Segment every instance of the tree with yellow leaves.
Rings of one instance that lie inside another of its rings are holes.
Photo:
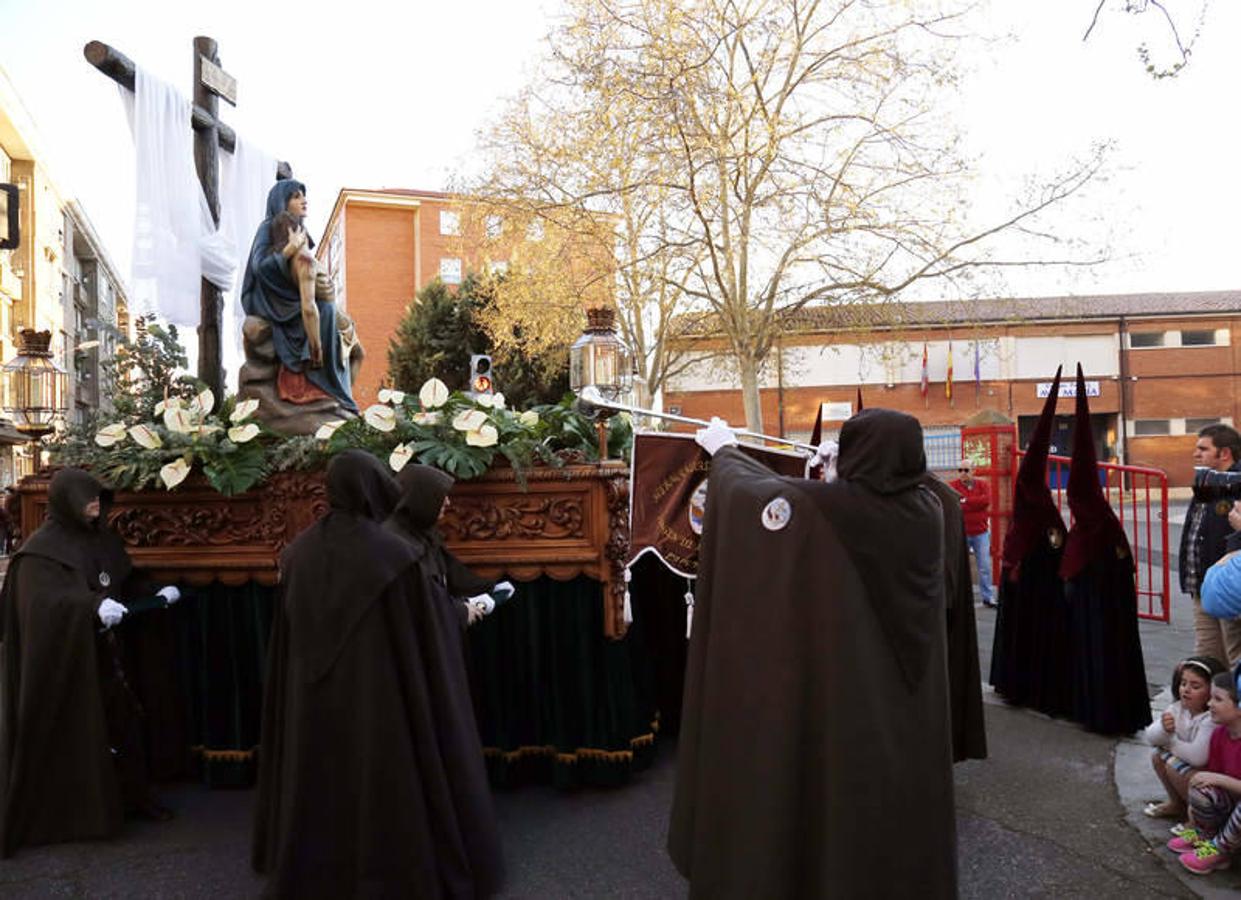
[[[967,226],[971,167],[959,155],[956,129],[938,111],[953,89],[953,54],[966,25],[961,5],[944,0],[569,0],[567,15],[549,38],[552,57],[539,81],[521,93],[484,137],[487,177],[469,186],[471,195],[491,198],[572,236],[563,247],[570,255],[589,244],[594,264],[569,273],[548,253],[539,254],[552,281],[519,295],[504,313],[534,323],[533,316],[566,315],[584,274],[594,270],[601,296],[611,291],[652,387],[692,360],[676,351],[685,332],[716,337],[742,387],[748,428],[762,430],[759,388],[763,367],[792,312],[808,304],[852,305],[894,301],[918,282],[954,281],[977,269],[1092,261],[1061,249],[1045,256],[1040,245],[1062,243],[1039,218],[1084,188],[1102,164],[1100,152],[1040,185],[991,224]],[[1003,237],[1020,234],[1017,253]]]

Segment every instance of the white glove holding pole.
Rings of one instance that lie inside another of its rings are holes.
[[[105,629],[109,629],[120,623],[127,612],[126,607],[111,598],[105,598],[98,607],[97,614]]]
[[[815,464],[823,466],[825,481],[833,482],[838,479],[837,468],[837,461],[839,453],[839,443],[830,439],[821,443],[815,451]]]
[[[157,596],[163,597],[167,605],[171,605],[179,601],[181,597],[181,593],[177,587],[173,585],[168,585],[157,591]]]
[[[725,421],[713,416],[707,428],[697,430],[695,437],[697,443],[712,456],[723,446],[736,446],[738,442],[735,434]]]
[[[481,615],[487,615],[494,611],[496,607],[507,601],[515,593],[515,588],[509,580],[496,583],[491,592],[477,595],[467,599],[467,603]]]

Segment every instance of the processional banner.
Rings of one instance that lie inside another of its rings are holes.
[[[630,567],[644,553],[653,553],[672,571],[687,578],[697,578],[699,544],[703,524],[711,461],[710,455],[697,444],[692,435],[672,433],[638,432],[634,437],[630,486]],[[807,458],[799,453],[740,444],[741,450],[779,474],[794,477],[805,477]]]

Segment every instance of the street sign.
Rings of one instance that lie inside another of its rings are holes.
[[[1076,382],[1061,382],[1058,394],[1058,398],[1076,398]],[[1100,397],[1100,383],[1096,381],[1087,381],[1085,384],[1087,397]],[[1037,398],[1047,398],[1050,394],[1052,382],[1039,382],[1037,386],[1036,394]]]
[[[200,55],[201,71],[200,77],[204,86],[232,105],[236,106],[237,80],[219,66],[206,57]]]

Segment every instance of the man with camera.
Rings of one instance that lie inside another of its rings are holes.
[[[1227,537],[1234,531],[1228,517],[1234,502],[1228,495],[1228,485],[1203,485],[1204,474],[1200,471],[1195,480],[1194,498],[1187,512],[1181,539],[1179,568],[1181,589],[1193,598],[1195,633],[1195,655],[1211,655],[1230,664],[1241,659],[1241,621],[1213,617],[1203,610],[1201,597],[1203,582],[1208,569],[1225,554]],[[1203,428],[1199,433],[1194,452],[1195,467],[1221,473],[1241,473],[1241,435],[1229,425],[1215,424]]]

